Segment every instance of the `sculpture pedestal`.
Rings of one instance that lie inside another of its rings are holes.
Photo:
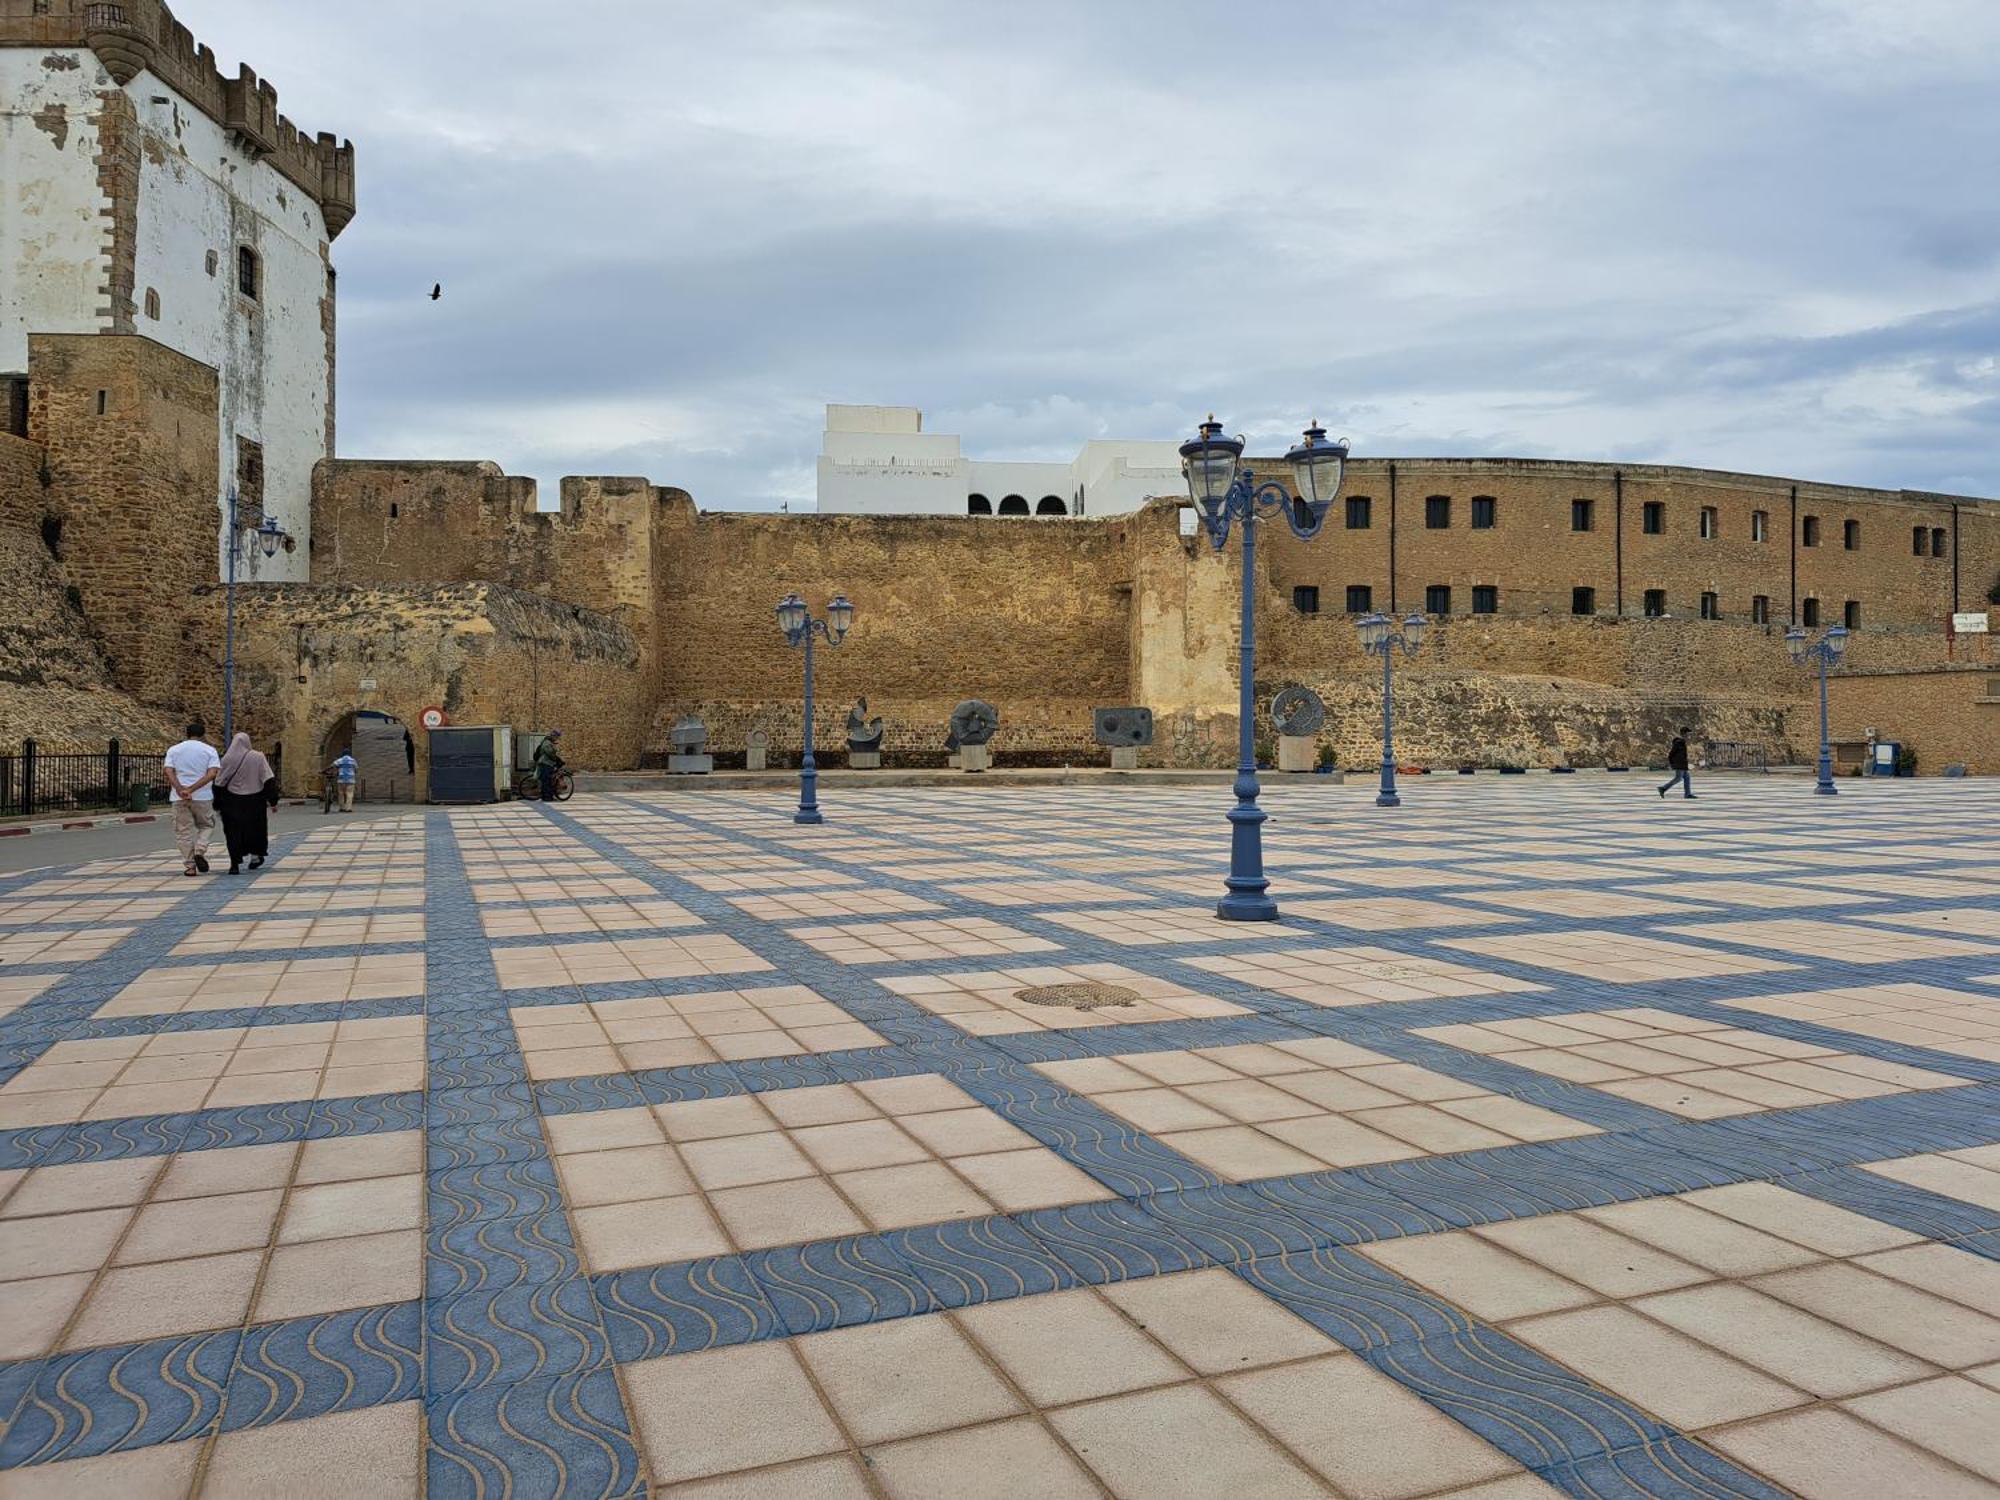
[[[962,751],[954,750],[947,753],[947,768],[956,770],[962,769]]]
[[[990,768],[990,747],[983,745],[978,746],[964,746],[958,753],[959,768],[965,772],[983,772]]]
[[[1138,746],[1116,746],[1110,748],[1110,765],[1112,770],[1136,770],[1138,766]]]
[[[1313,736],[1281,735],[1278,740],[1278,769],[1282,772],[1310,772],[1314,769],[1316,745]]]
[[[762,771],[767,769],[767,748],[763,746],[752,746],[747,749],[745,755],[745,769],[751,771]]]
[[[856,770],[872,770],[881,768],[881,752],[877,750],[856,750],[850,749],[848,753],[848,768]]]
[[[713,771],[713,756],[706,754],[669,754],[667,770],[671,774],[707,774]]]

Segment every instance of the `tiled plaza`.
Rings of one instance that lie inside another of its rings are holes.
[[[834,789],[824,827],[795,827],[788,796],[686,790],[327,822],[287,839],[254,877],[182,880],[171,852],[0,878],[0,1497],[906,1497],[1532,1500],[1532,1496],[2000,1497],[2000,783],[1847,783],[1834,801],[1795,777],[1709,777],[1694,808],[1608,775],[1420,780],[1386,811],[1365,787],[1277,781],[1264,798],[1277,924],[1219,922],[1226,787]]]

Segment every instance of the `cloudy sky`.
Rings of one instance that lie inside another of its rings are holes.
[[[340,450],[349,457],[489,457],[544,482],[564,473],[642,474],[722,509],[810,501],[824,403],[914,404],[976,457],[1067,459],[1085,437],[1178,437],[1209,408],[1272,449],[1315,414],[1368,455],[1501,454],[1689,464],[2000,496],[2000,5],[1990,0],[1055,0],[566,0],[174,1],[175,12],[232,67],[241,58],[271,80],[299,125],[351,135],[359,149],[361,213],[341,239]]]

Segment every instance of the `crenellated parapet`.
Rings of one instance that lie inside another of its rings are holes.
[[[188,28],[179,23],[163,0],[0,0],[0,46],[87,48],[122,87],[144,72],[151,73],[228,131],[247,153],[268,163],[320,206],[330,240],[353,219],[356,206],[354,148],[330,133],[306,134],[279,111],[277,90],[244,65],[232,79],[221,74],[213,49],[197,43]]]

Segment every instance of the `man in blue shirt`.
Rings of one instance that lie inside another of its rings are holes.
[[[350,748],[344,748],[340,756],[329,766],[323,769],[325,774],[337,782],[340,811],[351,812],[353,808],[358,767]]]

